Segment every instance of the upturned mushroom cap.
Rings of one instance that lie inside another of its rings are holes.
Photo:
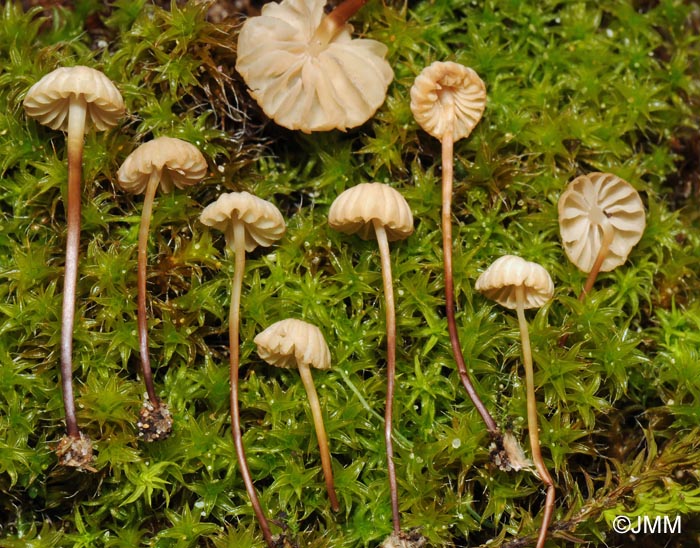
[[[479,277],[476,282],[476,289],[489,298],[510,309],[515,309],[517,305],[515,288],[522,285],[525,290],[525,297],[524,308],[538,308],[544,304],[552,298],[554,289],[553,282],[548,272],[539,264],[527,261],[517,256],[505,255],[494,261]]]
[[[125,191],[136,194],[142,193],[146,188],[152,173],[156,171],[160,172],[160,187],[165,192],[173,191],[173,187],[182,188],[195,184],[203,179],[207,171],[207,162],[199,150],[193,145],[180,139],[168,137],[159,137],[141,145],[128,156],[119,169],[117,175],[117,182]]]
[[[248,19],[243,26],[238,39],[236,68],[245,80],[251,94],[267,115],[283,127],[304,132],[323,131],[356,127],[367,121],[384,102],[388,86],[393,78],[393,71],[385,59],[387,48],[379,42],[368,39],[351,39],[351,26],[347,25],[327,44],[314,43],[314,35],[324,15],[325,0],[283,0],[279,3],[269,3],[264,6],[260,16]]]
[[[410,107],[417,122],[427,133],[440,140],[451,128],[454,141],[467,137],[472,131],[482,117],[486,104],[486,91],[484,83],[474,70],[454,62],[434,62],[423,70],[415,80],[410,92],[411,100]],[[446,115],[444,103],[447,98],[454,102],[454,123],[450,121]]]
[[[72,67],[61,67],[43,77],[28,90],[23,105],[28,115],[36,119],[42,124],[56,130],[67,130],[70,96],[83,96],[87,104],[87,120],[91,121],[97,130],[103,131],[117,124],[125,109],[122,97],[113,83],[102,72],[86,66],[76,66]]]
[[[631,250],[640,240],[646,225],[644,206],[638,193],[629,183],[612,174],[596,172],[580,176],[571,181],[559,199],[558,208],[560,231],[565,252],[570,260],[582,271],[590,273],[600,249],[603,235],[602,223],[607,222],[614,228],[614,235],[607,255],[601,266],[600,270],[605,272],[613,269],[625,262]]]
[[[322,333],[318,327],[305,321],[294,319],[284,319],[273,324],[256,336],[253,340],[257,346],[259,356],[266,362],[278,367],[287,368],[295,368],[302,363],[318,369],[329,369],[331,365],[329,348]]]
[[[230,240],[228,227],[236,220],[242,221],[245,225],[245,245],[246,251],[250,252],[260,245],[266,247],[282,237],[286,228],[282,213],[271,203],[246,192],[224,193],[214,202],[205,207],[200,216],[200,221],[204,224],[225,232],[227,246],[233,249],[234,242]]]
[[[362,183],[344,191],[335,199],[330,208],[328,221],[330,226],[335,229],[348,234],[357,233],[362,239],[369,239],[374,237],[373,220],[378,220],[385,228],[388,241],[394,241],[406,238],[414,231],[412,213],[408,204],[403,196],[393,188],[385,184],[374,182],[372,183]]]

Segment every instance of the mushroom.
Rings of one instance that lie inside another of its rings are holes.
[[[241,473],[245,486],[268,547],[273,548],[273,537],[254,488],[245,455],[241,431],[238,396],[239,372],[239,338],[240,306],[242,282],[245,268],[245,251],[252,251],[259,245],[267,247],[282,237],[285,231],[285,223],[281,213],[273,204],[246,192],[223,193],[215,202],[208,205],[201,213],[200,220],[203,224],[224,232],[227,248],[234,253],[235,260],[229,317],[230,371],[230,405],[232,421],[232,436]]]
[[[484,83],[473,69],[453,62],[434,62],[419,74],[411,89],[411,109],[416,120],[423,129],[442,143],[442,213],[441,217],[446,306],[446,312],[451,345],[462,384],[485,424],[499,453],[503,468],[508,469],[508,456],[503,447],[502,437],[494,419],[486,408],[473,386],[463,357],[456,324],[452,266],[452,238],[451,209],[453,178],[453,146],[455,141],[468,137],[481,118],[486,104],[486,93]]]
[[[505,307],[511,309],[516,309],[521,337],[523,361],[525,371],[528,432],[534,465],[542,481],[547,487],[544,516],[537,543],[537,548],[542,548],[546,540],[547,530],[554,510],[555,492],[554,483],[544,463],[540,448],[538,419],[537,414],[532,356],[527,322],[525,318],[524,309],[539,308],[552,298],[554,289],[552,280],[548,272],[540,265],[512,255],[506,255],[493,262],[479,277],[476,282],[476,289]]]
[[[256,336],[254,340],[260,357],[269,364],[283,368],[298,368],[310,405],[320,452],[322,469],[332,510],[338,512],[339,505],[334,486],[332,467],[328,441],[324,425],[320,402],[314,385],[310,367],[323,370],[330,368],[330,351],[322,333],[318,327],[307,322],[295,319],[284,319],[273,324]]]
[[[114,84],[100,71],[84,66],[59,68],[44,76],[28,90],[23,103],[27,115],[37,119],[41,124],[67,133],[68,184],[66,214],[67,222],[66,251],[62,311],[61,340],[61,378],[67,435],[60,442],[56,450],[61,464],[90,470],[89,464],[92,460],[92,445],[88,437],[81,433],[77,425],[72,379],[72,354],[81,216],[81,188],[84,136],[90,124],[98,131],[103,131],[115,126],[125,110],[123,99]]]
[[[117,173],[117,182],[122,189],[133,194],[145,193],[138,239],[138,257],[137,276],[138,292],[137,307],[139,342],[142,371],[146,388],[146,396],[144,404],[139,413],[139,436],[148,441],[163,439],[170,435],[172,428],[172,418],[167,406],[158,399],[155,392],[149,354],[146,302],[147,254],[148,234],[155,193],[159,186],[165,192],[172,191],[176,187],[181,189],[197,183],[206,175],[207,163],[200,151],[193,145],[180,139],[165,137],[159,137],[140,146],[127,157]]]
[[[600,271],[608,272],[625,262],[631,250],[640,240],[645,227],[645,215],[643,203],[637,191],[627,182],[613,174],[596,172],[580,176],[571,181],[559,199],[558,208],[560,231],[566,255],[580,270],[589,274],[578,300],[583,300],[592,287]]]
[[[397,482],[393,457],[392,426],[396,355],[396,332],[395,309],[390,256],[388,242],[407,238],[413,231],[413,218],[409,205],[400,193],[388,185],[376,182],[360,184],[345,191],[338,196],[331,205],[328,222],[331,227],[342,232],[350,234],[357,233],[363,240],[376,237],[379,247],[384,288],[387,337],[387,388],[385,418],[385,438],[393,519],[394,534],[398,535],[401,531],[400,524]]]
[[[352,27],[345,22],[368,0],[345,0],[329,14],[324,16],[325,0],[283,0],[279,3],[269,3],[263,6],[260,16],[248,19],[241,29],[238,40],[236,69],[243,77],[253,97],[269,117],[283,127],[308,133],[314,131],[343,130],[361,125],[368,120],[383,103],[389,85],[393,78],[393,71],[385,58],[387,47],[377,41],[368,39],[351,39]]]

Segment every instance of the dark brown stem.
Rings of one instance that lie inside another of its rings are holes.
[[[149,355],[146,298],[147,262],[147,255],[148,235],[154,199],[160,179],[160,170],[155,170],[150,176],[145,193],[138,239],[138,253],[137,276],[138,293],[137,304],[139,344],[143,378],[149,399],[156,410],[160,407],[160,402],[155,393],[152,372]]]
[[[525,299],[523,286],[517,286],[515,290],[516,296],[516,306],[521,338],[523,359],[526,381],[526,397],[528,430],[533,460],[538,474],[543,482],[547,487],[547,495],[544,510],[544,515],[537,543],[537,548],[543,548],[546,541],[548,528],[553,514],[555,498],[555,492],[554,483],[545,465],[541,452],[539,436],[539,423],[537,414],[536,399],[534,383],[534,372],[528,326],[524,314],[524,303]]]
[[[451,124],[448,124],[449,129],[442,138],[442,218],[441,216],[445,288],[446,310],[450,340],[462,384],[493,438],[500,438],[500,432],[494,420],[479,397],[471,382],[462,353],[455,319],[453,278],[452,269],[452,239],[451,208],[453,177],[453,147],[454,143]],[[453,100],[450,94],[443,94],[441,100],[447,111],[446,116],[454,118],[454,107]]]
[[[66,255],[63,292],[61,338],[61,378],[67,435],[75,439],[81,438],[77,423],[72,378],[72,354],[79,251],[81,216],[81,188],[84,135],[86,115],[86,105],[83,97],[74,97],[70,102],[67,138],[68,166],[67,225]]]
[[[239,336],[240,306],[242,283],[245,267],[245,228],[242,222],[234,220],[227,241],[233,241],[235,254],[234,277],[232,287],[229,320],[230,368],[230,406],[232,422],[232,435],[240,471],[255,514],[263,533],[266,544],[270,548],[275,548],[271,532],[255,490],[247,462],[242,437],[238,397],[239,375]]]
[[[312,39],[312,43],[316,44],[319,47],[323,47],[328,44],[343,27],[350,18],[362,7],[366,4],[368,0],[345,0],[330,13],[323,18]]]
[[[385,300],[385,307],[387,342],[387,387],[384,434],[386,447],[393,522],[393,531],[397,535],[401,532],[398,495],[398,489],[393,454],[392,428],[396,362],[396,334],[395,303],[394,299],[391,264],[388,241],[385,229],[376,219],[373,223],[380,253]]]

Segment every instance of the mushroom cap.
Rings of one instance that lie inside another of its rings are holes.
[[[515,288],[522,285],[525,290],[525,297],[524,308],[538,308],[544,304],[552,298],[554,289],[553,282],[547,270],[539,264],[525,260],[520,257],[512,255],[505,255],[494,261],[478,278],[475,285],[476,289],[489,298],[510,309],[515,309],[517,306]]]
[[[388,86],[393,78],[393,70],[385,58],[388,49],[378,41],[367,39],[351,39],[352,26],[346,25],[327,45],[315,44],[312,39],[324,15],[325,0],[283,0],[279,3],[269,3],[263,6],[260,16],[248,19],[241,29],[238,40],[236,69],[243,77],[251,94],[266,114],[278,124],[289,129],[307,132],[352,128],[365,123],[384,102]]]
[[[320,369],[329,369],[331,364],[329,348],[320,329],[314,325],[298,319],[284,319],[273,324],[256,336],[253,340],[257,346],[259,356],[266,362],[278,367],[287,368],[297,367],[301,363]]]
[[[25,97],[23,105],[28,115],[36,119],[42,124],[56,130],[67,130],[70,97],[82,96],[87,103],[86,121],[91,121],[97,130],[103,131],[117,125],[119,118],[123,115],[125,108],[121,94],[111,80],[100,71],[86,66],[76,66],[72,67],[61,67],[44,76],[29,89]]]
[[[204,224],[215,228],[224,232],[227,244],[232,250],[234,243],[231,239],[229,228],[234,220],[242,221],[245,226],[245,245],[246,251],[250,252],[260,245],[266,247],[282,237],[286,228],[283,216],[276,206],[269,202],[244,191],[240,192],[224,193],[214,202],[205,207],[200,216],[200,221]]]
[[[608,253],[599,270],[606,272],[616,268],[625,262],[631,250],[640,240],[646,225],[644,206],[638,192],[627,182],[613,174],[596,172],[580,176],[571,181],[560,197],[558,204],[560,232],[565,252],[569,259],[582,271],[590,273],[600,249],[603,236],[602,222],[608,221],[615,232]]]
[[[335,229],[348,234],[357,233],[362,239],[369,239],[374,237],[373,221],[377,218],[385,228],[388,241],[394,241],[407,238],[414,230],[412,213],[408,204],[405,199],[399,192],[388,185],[376,182],[371,183],[362,183],[344,191],[335,199],[330,208],[328,221],[330,226]]]
[[[202,180],[206,174],[208,166],[204,157],[197,147],[180,139],[168,137],[159,137],[141,145],[127,157],[117,172],[117,181],[121,188],[130,193],[139,194],[145,190],[152,173],[156,171],[160,172],[160,187],[165,192],[173,191],[173,187],[182,188],[195,184]]]
[[[417,122],[427,133],[440,140],[452,126],[453,139],[456,141],[469,135],[482,117],[486,104],[486,91],[484,83],[473,69],[454,62],[433,62],[417,76],[410,91],[411,100],[410,107]],[[448,117],[444,102],[450,98],[454,103],[454,117],[453,121]]]

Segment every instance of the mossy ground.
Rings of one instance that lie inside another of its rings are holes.
[[[357,33],[385,42],[396,77],[376,118],[354,131],[307,136],[276,128],[252,105],[234,71],[237,18],[208,23],[207,3],[158,6],[144,0],[79,0],[72,6],[24,12],[17,3],[5,3],[0,19],[0,546],[232,547],[264,546],[238,472],[229,426],[226,321],[232,265],[219,235],[198,223],[199,211],[223,191],[248,190],[277,204],[288,219],[288,233],[278,245],[250,254],[244,285],[241,332],[243,436],[256,485],[277,533],[284,529],[304,547],[376,547],[392,530],[382,427],[385,388],[383,306],[377,245],[335,233],[325,223],[330,202],[346,187],[371,179],[390,183],[404,194],[416,217],[416,234],[392,247],[399,331],[396,462],[404,527],[420,527],[432,546],[527,546],[536,538],[544,497],[539,481],[528,472],[502,473],[489,464],[487,434],[460,385],[451,355],[445,318],[439,225],[439,142],[418,130],[409,110],[408,90],[419,71],[433,60],[454,60],[475,68],[488,86],[488,109],[471,137],[457,144],[454,220],[454,265],[459,324],[465,357],[488,408],[526,444],[519,340],[515,316],[474,292],[475,277],[495,258],[509,252],[544,264],[556,282],[555,299],[529,316],[535,359],[542,448],[558,490],[551,546],[564,546],[582,539],[594,546],[693,546],[700,543],[700,233],[698,151],[700,147],[700,10],[696,3],[671,0],[633,2],[438,0],[402,4],[371,1],[354,21]],[[64,243],[65,137],[25,118],[20,101],[31,84],[57,66],[81,63],[102,69],[121,89],[130,112],[119,130],[87,136],[84,172],[83,229],[75,344],[75,376],[80,425],[96,443],[96,474],[58,468],[52,448],[63,434],[58,351]],[[210,161],[211,177],[191,191],[158,196],[151,228],[149,298],[151,350],[158,392],[174,411],[175,429],[171,439],[153,444],[139,443],[135,425],[143,388],[139,381],[136,330],[136,244],[141,202],[115,187],[115,170],[139,143],[159,134],[179,137],[198,145]],[[567,262],[559,242],[555,204],[565,184],[577,174],[595,170],[615,172],[639,189],[648,212],[647,231],[625,265],[602,276],[584,304],[575,300],[586,276]],[[334,369],[315,375],[325,412],[342,511],[334,516],[328,507],[310,413],[298,374],[269,367],[257,357],[252,339],[264,327],[289,315],[320,325],[332,349]],[[613,534],[611,520],[617,515],[681,516],[682,532],[667,537]],[[557,343],[563,332],[572,331],[565,348]]]

